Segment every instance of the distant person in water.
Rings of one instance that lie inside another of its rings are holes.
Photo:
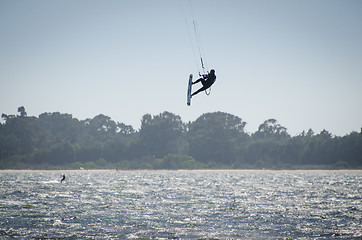
[[[60,183],[62,183],[65,179],[65,174],[63,174],[62,176],[62,180],[61,178]]]
[[[200,78],[191,84],[197,84],[195,83],[201,82],[203,86],[204,87],[202,87],[191,95],[191,97],[199,93],[200,92],[205,90],[211,87],[211,86],[216,80],[215,70],[213,69],[212,68],[209,74],[203,74],[201,78]]]

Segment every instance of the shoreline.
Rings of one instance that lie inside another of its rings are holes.
[[[121,173],[138,172],[211,172],[209,173],[216,172],[231,172],[229,173],[236,172],[287,172],[293,173],[312,172],[322,172],[331,173],[335,172],[356,173],[362,173],[362,169],[337,169],[333,170],[323,169],[301,169],[291,170],[283,169],[279,170],[265,169],[198,169],[190,170],[186,169],[172,170],[121,170],[111,169],[102,169],[80,170],[49,170],[33,169],[29,170],[25,169],[0,169],[0,173],[30,173],[28,172],[35,173],[39,172],[72,173],[80,173],[82,172],[87,173],[91,172],[100,173],[104,172],[105,173],[110,173],[117,172]]]

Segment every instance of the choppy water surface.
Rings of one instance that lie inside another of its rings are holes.
[[[94,239],[251,239],[362,239],[362,172],[333,172],[223,171],[119,172],[82,172],[66,172],[66,180],[64,184],[59,183],[61,172],[0,172],[0,239],[40,238]]]

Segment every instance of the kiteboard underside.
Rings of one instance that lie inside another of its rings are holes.
[[[188,83],[187,96],[187,105],[190,106],[191,102],[191,98],[192,84],[192,80],[193,76],[194,75],[190,74]]]

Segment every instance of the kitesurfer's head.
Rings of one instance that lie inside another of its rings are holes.
[[[213,69],[211,69],[210,72],[211,74],[215,74],[215,70]]]

